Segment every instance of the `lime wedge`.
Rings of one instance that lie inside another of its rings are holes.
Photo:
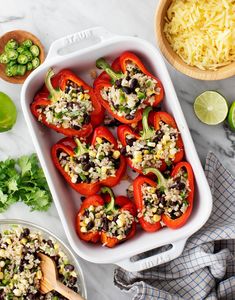
[[[228,104],[226,100],[222,95],[217,92],[213,91],[205,91],[196,98],[194,104],[194,111],[199,120],[204,123],[208,125],[216,125],[224,121],[225,120],[228,113]]]
[[[228,122],[231,129],[231,130],[235,131],[235,100],[231,105],[229,111],[228,118]]]
[[[17,115],[17,111],[14,103],[9,96],[2,92],[0,92],[0,132],[4,132],[9,130],[12,128],[16,121]]]

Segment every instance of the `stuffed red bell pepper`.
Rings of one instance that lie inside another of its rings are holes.
[[[31,111],[38,120],[48,127],[58,132],[70,137],[75,136],[82,137],[86,137],[91,134],[94,127],[100,124],[103,120],[104,114],[104,110],[96,98],[92,88],[78,77],[70,70],[62,70],[55,77],[52,69],[49,69],[46,75],[45,81],[45,85],[39,93],[35,97],[31,105]]]
[[[105,185],[111,187],[116,185],[120,181],[126,170],[126,165],[125,158],[120,153],[116,140],[112,134],[107,128],[100,126],[95,129],[93,135],[90,145],[80,141],[78,138],[65,138],[61,140],[52,147],[52,158],[55,165],[70,185],[70,186],[83,195],[93,195],[99,191],[100,187]]]
[[[77,216],[76,225],[78,235],[83,241],[96,243],[100,241],[103,245],[111,248],[118,244],[131,238],[135,235],[136,229],[136,221],[135,223],[136,211],[135,206],[127,197],[121,196],[115,197],[111,189],[107,187],[103,187],[101,190],[102,194],[89,197],[84,200]],[[104,194],[108,193],[108,198]]]
[[[113,64],[114,68],[111,68],[104,58],[98,59],[96,63],[97,67],[104,70],[109,76],[104,76],[104,73],[94,81],[94,89],[98,100],[112,116],[124,124],[133,123],[137,123],[142,117],[143,109],[147,106],[157,106],[162,101],[164,93],[162,83],[148,71],[139,58],[134,54],[130,52],[125,52]]]
[[[134,132],[128,125],[122,125],[118,127],[118,137],[123,147],[122,152],[127,158],[127,162],[131,168],[142,174],[145,167],[153,167],[161,170],[165,169],[167,165],[181,161],[184,155],[183,144],[181,137],[176,124],[174,120],[168,113],[160,111],[161,112],[154,112],[149,115],[149,113],[152,109],[151,107],[147,107],[144,111],[142,120],[143,128],[139,133]]]
[[[133,181],[134,197],[138,213],[139,222],[144,230],[149,232],[153,232],[161,228],[162,224],[170,228],[176,229],[184,225],[188,219],[192,211],[194,196],[194,177],[191,165],[187,162],[179,162],[174,168],[169,178],[166,179],[159,170],[152,168],[145,169],[145,174],[152,173],[157,176],[157,182],[145,176],[139,176]]]

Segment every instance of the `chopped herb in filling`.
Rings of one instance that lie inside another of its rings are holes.
[[[162,187],[159,189],[152,186],[146,184],[142,185],[141,189],[144,203],[144,207],[143,211],[139,213],[139,217],[143,216],[146,221],[150,223],[154,223],[160,221],[162,214],[168,215],[171,219],[176,219],[180,217],[187,209],[188,205],[187,199],[189,191],[189,183],[187,177],[187,172],[181,171],[174,178],[170,178],[166,181],[168,185],[163,189]]]
[[[38,108],[39,116],[39,122],[44,114],[47,122],[56,126],[66,128],[71,128],[77,130],[81,129],[83,125],[90,123],[90,113],[94,110],[89,94],[89,90],[84,90],[82,86],[79,86],[75,83],[69,80],[68,79],[65,91],[61,93],[61,97],[49,105]]]
[[[128,210],[122,210],[118,209],[111,213],[106,212],[103,206],[99,206],[95,207],[90,205],[85,211],[80,220],[80,224],[81,232],[86,233],[91,232],[98,231],[102,232],[103,231],[110,237],[115,237],[119,240],[125,239],[131,229],[134,218]]]
[[[160,90],[155,79],[145,74],[133,63],[128,63],[126,71],[123,78],[116,80],[114,84],[110,87],[104,87],[101,92],[101,96],[107,101],[108,101],[111,108],[114,111],[120,116],[122,116],[129,120],[134,119],[136,111],[141,108],[144,108],[148,105],[153,105],[155,99],[155,95],[160,95]],[[147,98],[148,100],[148,104],[144,103]]]
[[[62,151],[58,155],[59,160],[61,165],[71,178],[72,183],[78,183],[83,182],[90,183],[107,179],[109,177],[116,177],[116,171],[119,167],[120,161],[120,152],[114,148],[114,145],[103,139],[96,137],[96,145],[90,145],[88,150],[86,147],[86,143],[82,143],[82,147],[86,148],[87,151],[81,155],[70,156],[66,153]]]
[[[178,137],[178,130],[162,122],[160,122],[160,129],[156,132],[154,136],[149,139],[137,139],[131,134],[126,136],[126,141],[127,145],[125,148],[125,155],[130,158],[131,158],[133,166],[138,169],[143,169],[147,167],[153,167],[158,169],[161,165],[163,160],[169,164],[174,159],[175,155],[179,150],[176,144]]]

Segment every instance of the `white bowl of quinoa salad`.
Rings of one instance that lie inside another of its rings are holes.
[[[80,265],[71,251],[67,248],[65,244],[49,231],[31,223],[18,220],[0,220],[0,300],[15,300],[19,299],[36,300],[62,300],[66,298],[53,291],[43,295],[39,290],[42,274],[40,266],[40,260],[37,255],[38,251],[52,257],[56,264],[58,272],[59,280],[72,289],[77,292],[85,298],[87,298],[86,288],[82,271]]]

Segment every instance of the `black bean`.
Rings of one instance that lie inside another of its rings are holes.
[[[82,165],[82,169],[85,171],[87,171],[91,168],[90,167],[89,163],[85,163],[85,161]]]
[[[120,151],[122,155],[126,155],[127,151],[126,152],[126,147],[122,147]]]
[[[108,226],[109,228],[108,223],[109,225],[109,220],[105,217],[103,219],[103,228],[101,228],[105,231],[108,231]]]
[[[30,230],[28,228],[24,228],[23,232],[25,236],[25,237],[29,235],[30,234]]]
[[[81,196],[80,199],[82,203],[86,198],[85,196]],[[88,214],[89,214],[89,213],[88,212]]]
[[[95,222],[91,221],[87,224],[87,229],[88,231],[92,229],[94,227],[94,223]]]
[[[185,183],[181,182],[178,183],[178,188],[179,190],[183,190],[185,187]]]
[[[132,90],[128,87],[124,86],[125,87],[122,87],[123,92],[127,94],[131,94]]]
[[[119,79],[115,81],[115,84],[117,88],[121,88],[122,79]]]
[[[124,117],[128,120],[133,120],[134,119],[134,115],[129,114]]]
[[[77,125],[73,125],[73,129],[78,130],[82,129],[81,128],[81,127]]]
[[[138,80],[135,78],[134,78],[131,80],[130,87],[132,90],[133,91],[138,85]]]
[[[75,286],[73,286],[72,289],[74,291],[77,293],[78,292],[78,288]]]
[[[127,145],[132,146],[133,144],[136,140],[135,138],[126,138],[126,141]]]
[[[163,214],[164,213],[164,209],[162,208],[158,208],[156,213],[159,215]]]
[[[47,244],[52,248],[54,248],[54,245],[52,241],[51,240],[47,240]]]
[[[105,119],[104,121],[104,125],[106,125],[108,127],[116,127],[120,125],[122,123],[115,119]]]
[[[85,210],[85,212],[84,212],[84,216],[89,217],[89,210]],[[85,198],[85,197],[84,197]],[[85,200],[85,199],[84,199]]]
[[[70,276],[68,280],[69,284],[72,285],[72,286],[76,284],[77,280],[77,278],[73,276]]]
[[[130,227],[125,230],[125,235],[127,236],[130,232],[132,227]]]
[[[68,265],[65,265],[64,269],[65,267],[65,270],[69,271],[73,271],[74,270],[74,266],[70,264],[66,264]]]
[[[129,73],[126,77],[126,79],[128,82],[131,78],[129,75]]]
[[[90,123],[91,119],[90,115],[86,114],[84,118],[84,124],[86,124]]]
[[[113,220],[115,223],[118,219],[118,215],[117,215],[115,216],[114,216]]]

